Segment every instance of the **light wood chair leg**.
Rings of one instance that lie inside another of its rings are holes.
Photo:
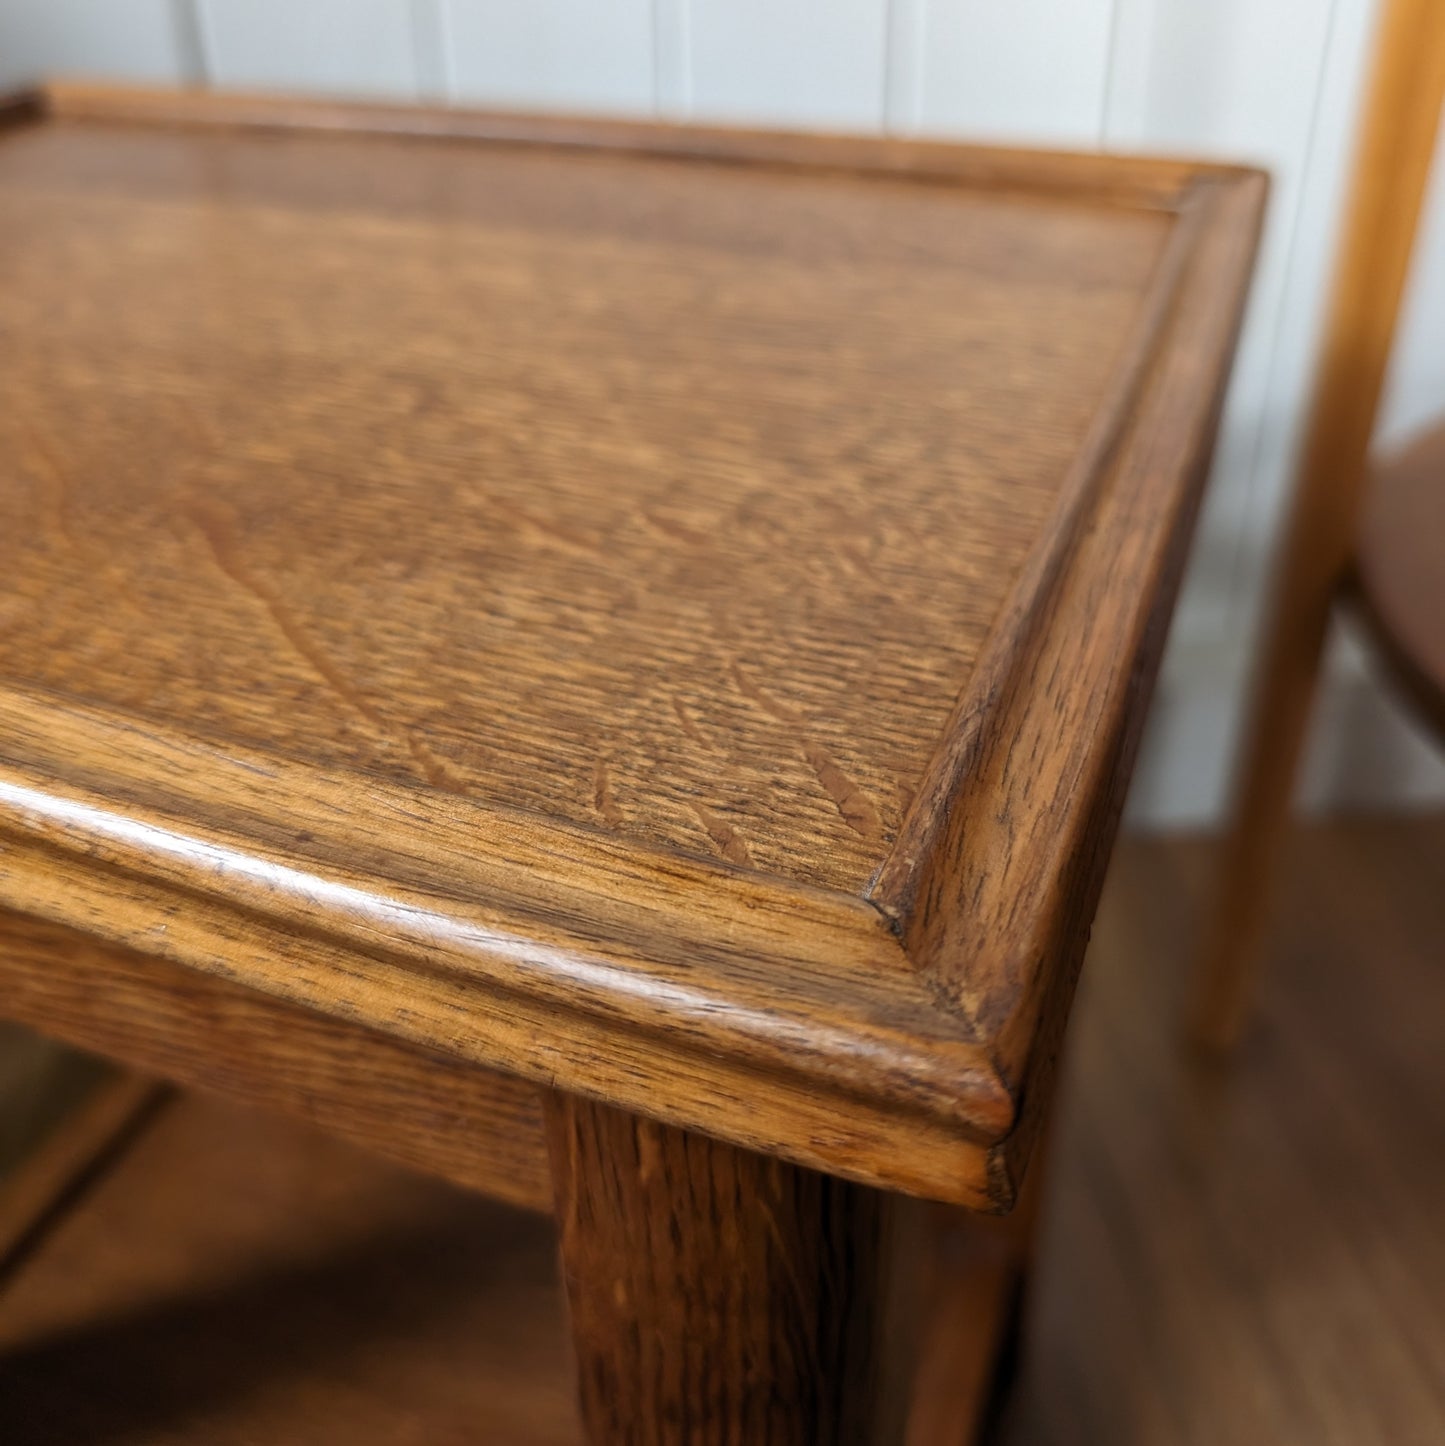
[[[549,1106],[549,1133],[561,1242],[584,1420],[593,1446],[753,1446],[854,1446],[900,1439],[909,1344],[886,1329],[892,1199],[884,1194],[575,1098],[558,1097]]]
[[[1309,607],[1298,590],[1291,594],[1287,577],[1285,595],[1293,605],[1282,610],[1267,650],[1262,686],[1257,690],[1247,728],[1241,780],[1231,825],[1224,840],[1221,875],[1211,918],[1207,922],[1192,1024],[1196,1041],[1213,1051],[1232,1049],[1243,1029],[1252,1003],[1278,857],[1289,822],[1294,785],[1308,726],[1329,616],[1331,587],[1311,598]]]
[[[1356,156],[1343,233],[1271,631],[1264,654],[1244,748],[1235,820],[1226,844],[1223,884],[1206,937],[1194,1009],[1195,1036],[1206,1045],[1224,1048],[1236,1041],[1245,1019],[1266,916],[1272,867],[1285,827],[1333,597],[1349,565],[1366,460],[1435,145],[1445,79],[1445,4],[1438,0],[1389,0],[1382,13],[1367,107]]]

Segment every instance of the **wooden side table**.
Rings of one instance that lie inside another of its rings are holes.
[[[0,144],[0,465],[7,525],[0,532],[0,1013],[144,1070],[296,1112],[398,1159],[558,1218],[586,1424],[595,1442],[858,1442],[896,1435],[912,1375],[913,1197],[986,1212],[1013,1204],[1036,1133],[1198,501],[1256,241],[1265,183],[1237,168],[915,144],[56,86],[10,103]]]

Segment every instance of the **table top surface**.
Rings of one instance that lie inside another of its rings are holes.
[[[1019,1068],[1076,963],[981,963],[979,951],[1072,951],[1060,898],[1077,885],[1139,712],[1129,686],[1167,611],[1249,268],[1262,188],[1251,173],[1170,163],[1013,155],[965,148],[60,88],[15,108],[0,141],[0,479],[9,524],[1,531],[0,830],[40,851],[8,872],[3,902],[214,968],[244,911],[262,985],[303,993],[296,965],[255,930],[306,926],[367,970],[486,981],[515,1002],[552,966],[562,1008],[582,1010],[591,1061],[537,1060],[480,1032],[478,1057],[638,1105],[596,1061],[598,1039],[640,1029],[654,1091],[678,1082],[658,1053],[731,1050],[754,1076],[790,1055],[768,1015],[796,1007],[795,1033],[843,1031],[827,1062],[777,1086],[895,1090],[878,1108],[980,1138],[1014,1131]],[[204,905],[173,945],[155,933],[181,893]],[[787,1147],[811,1162],[875,1175],[831,1146]],[[429,921],[409,944],[391,913],[402,901]],[[1010,1008],[981,1025],[1011,970]],[[728,1130],[675,1104],[680,1122]],[[123,894],[129,921],[100,922]]]

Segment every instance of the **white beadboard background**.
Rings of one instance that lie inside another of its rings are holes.
[[[1130,806],[1136,824],[1202,824],[1218,818],[1248,665],[1301,417],[1378,0],[0,0],[0,85],[50,73],[776,124],[1095,148],[1169,151],[1257,161],[1276,177],[1272,211],[1205,514]],[[1445,761],[1373,682],[1365,654],[1346,637],[1337,641],[1302,789],[1309,806],[1414,806],[1445,801]],[[1392,442],[1445,408],[1445,159],[1440,162],[1381,429]]]

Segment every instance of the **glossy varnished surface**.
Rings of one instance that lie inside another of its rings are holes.
[[[1203,1067],[1177,1042],[1187,942],[1208,902],[1211,845],[1199,840],[1125,842],[1109,886],[1079,1007],[1052,1159],[1022,1372],[1002,1439],[1009,1446],[1314,1446],[1434,1446],[1444,1437],[1445,1269],[1438,1210],[1445,1187],[1445,1075],[1439,1044],[1445,980],[1439,967],[1445,818],[1313,825],[1293,840],[1258,1027],[1227,1071]],[[194,1097],[177,1104],[0,1295],[0,1390],[7,1446],[65,1446],[122,1439],[186,1446],[251,1446],[257,1442],[398,1446],[486,1437],[509,1446],[560,1446],[577,1441],[553,1240],[547,1225],[409,1178],[310,1132]],[[935,1381],[955,1393],[967,1381],[968,1343],[980,1317],[961,1311],[935,1345]],[[961,1435],[957,1393],[916,1423],[908,1446],[955,1446]]]
[[[327,764],[363,768],[810,881],[861,890],[879,864],[1023,561],[1042,531],[1139,313],[1170,224],[1163,214],[879,178],[761,172],[664,160],[387,140],[124,129],[74,121],[10,133],[1,146],[0,460],[10,522],[0,543],[8,677]]]
[[[209,1052],[190,1026],[212,989],[173,998],[163,980],[200,972],[256,994],[255,1022],[298,1008],[327,1036],[307,1088],[331,1109],[351,1030],[378,1032],[419,1099],[429,1051],[460,1065],[464,1083],[492,1069],[852,1180],[979,1206],[1013,1199],[1080,959],[1204,478],[1262,210],[1263,178],[1225,167],[869,141],[60,87],[0,134],[1,257],[0,484],[16,524],[0,535],[0,906],[96,940],[55,965],[78,999],[97,960],[162,958],[183,973],[127,974],[152,1053],[202,1069]],[[105,1021],[72,1015],[73,1037],[90,1039]],[[22,950],[11,972],[44,983]]]

